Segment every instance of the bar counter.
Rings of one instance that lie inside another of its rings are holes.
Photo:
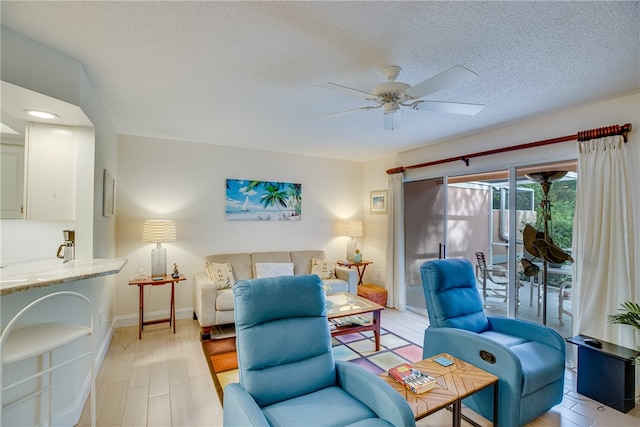
[[[59,258],[49,259],[7,262],[0,267],[0,295],[6,295],[31,289],[44,287],[118,273],[128,261],[124,258],[77,259],[64,263]]]

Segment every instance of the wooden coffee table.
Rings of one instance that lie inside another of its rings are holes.
[[[380,333],[381,311],[384,307],[366,299],[350,293],[343,292],[341,293],[330,294],[326,296],[327,304],[327,317],[331,319],[361,314],[372,313],[373,317],[372,321],[365,325],[351,325],[339,327],[331,331],[331,335],[334,336],[366,331],[373,331],[375,339],[375,351],[380,351]]]
[[[399,383],[384,373],[379,376],[383,379],[403,396],[409,404],[417,421],[452,404],[453,410],[453,426],[460,427],[462,418],[461,409],[461,400],[491,385],[494,387],[493,426],[498,424],[498,377],[462,360],[444,353],[412,364],[416,368],[436,378],[437,382],[436,388],[421,394],[415,394]],[[452,365],[444,367],[432,360],[440,355],[454,361]],[[465,420],[475,424],[470,420]]]

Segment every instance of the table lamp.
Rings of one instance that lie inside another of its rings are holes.
[[[144,242],[158,243],[152,251],[151,274],[152,277],[165,276],[167,271],[166,266],[166,249],[161,246],[161,242],[170,242],[176,240],[176,228],[174,220],[145,220],[143,229],[142,240]]]
[[[356,249],[357,249],[357,243],[354,237],[359,237],[363,236],[363,228],[362,221],[352,220],[341,220],[337,222],[336,230],[337,228],[337,234],[343,236],[350,237],[347,243],[346,255],[348,260],[352,260]]]

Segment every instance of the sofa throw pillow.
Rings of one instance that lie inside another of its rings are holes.
[[[235,281],[231,264],[229,263],[220,263],[206,262],[206,270],[209,277],[212,282],[216,285],[217,289],[231,288]]]
[[[255,263],[256,273],[256,278],[262,278],[282,276],[290,276],[294,275],[294,263]]]
[[[316,258],[312,258],[311,263],[311,274],[315,274],[319,276],[321,280],[334,279],[335,277],[335,263],[325,260]]]

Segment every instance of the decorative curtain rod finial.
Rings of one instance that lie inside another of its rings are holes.
[[[628,141],[628,133],[633,129],[630,123],[622,125],[614,125],[578,132],[577,137],[577,141],[585,141],[604,137],[609,136],[618,135],[622,135],[625,143]]]
[[[625,144],[628,140],[628,133],[632,130],[632,126],[631,123],[628,123],[623,126],[623,133],[622,133]]]

